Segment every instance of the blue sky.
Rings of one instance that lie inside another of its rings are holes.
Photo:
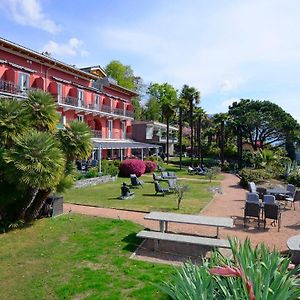
[[[228,105],[241,98],[268,100],[275,102],[300,121],[299,101],[300,97],[300,2],[296,0],[240,0],[214,0],[210,1],[178,0],[119,0],[101,1],[91,0],[87,1],[79,0],[0,0],[1,17],[0,22],[0,36],[38,51],[46,50],[56,58],[79,67],[99,64],[104,67],[109,61],[116,59],[132,67],[136,75],[141,76],[145,82],[167,82],[180,89],[184,83],[194,86],[201,91],[201,104],[208,113],[227,111]]]

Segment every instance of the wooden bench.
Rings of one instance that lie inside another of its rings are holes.
[[[137,234],[137,237],[147,239],[153,239],[154,241],[154,248],[155,250],[159,250],[159,240],[166,241],[182,243],[212,247],[217,248],[230,248],[230,244],[228,240],[225,240],[205,237],[201,237],[188,235],[174,234],[162,232],[152,231],[147,231],[143,230]]]

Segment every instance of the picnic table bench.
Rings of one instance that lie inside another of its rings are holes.
[[[152,212],[143,217],[148,220],[155,220],[159,221],[160,225],[160,232],[166,232],[168,228],[168,222],[191,224],[199,225],[212,226],[217,228],[217,233],[216,237],[219,238],[219,227],[226,227],[230,228],[234,227],[232,219],[227,217],[216,217],[197,215],[180,214],[172,213],[156,212]]]
[[[218,217],[213,217],[196,215],[180,214],[172,213],[156,212],[152,212],[143,217],[148,220],[154,220],[159,221],[160,227],[160,231],[147,231],[143,230],[137,234],[137,237],[154,240],[154,250],[158,250],[159,241],[165,241],[207,246],[211,247],[230,248],[230,244],[228,240],[219,239],[219,227],[227,227],[231,228],[234,226],[232,218]],[[212,226],[217,228],[217,237],[203,237],[185,234],[181,234],[167,233],[168,222],[199,225]]]

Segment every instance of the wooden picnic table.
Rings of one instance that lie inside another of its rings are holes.
[[[219,238],[219,227],[225,227],[230,228],[234,227],[233,220],[227,217],[216,217],[197,215],[179,214],[175,213],[155,212],[151,212],[143,218],[150,220],[155,220],[159,221],[160,227],[160,232],[166,232],[168,228],[168,222],[199,225],[212,226],[217,228],[217,233],[216,237]]]

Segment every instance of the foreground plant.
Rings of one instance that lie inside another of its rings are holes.
[[[213,251],[212,256],[210,260],[204,259],[202,265],[198,267],[194,265],[190,262],[185,264],[180,270],[177,270],[171,282],[162,284],[161,289],[173,299],[198,299],[249,299],[253,300],[266,299],[300,299],[300,266],[291,269],[290,259],[282,257],[276,250],[271,251],[263,244],[258,245],[252,250],[250,242],[247,238],[244,244],[240,243],[236,240],[231,240],[232,258],[226,258],[218,251]]]

